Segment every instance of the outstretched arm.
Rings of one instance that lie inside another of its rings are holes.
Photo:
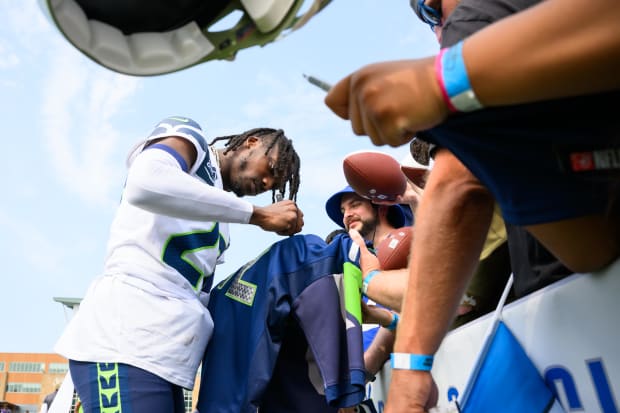
[[[545,0],[539,4],[488,26],[466,39],[463,48],[463,57],[471,85],[479,101],[485,106],[497,106],[530,102],[617,89],[620,87],[620,35],[620,3],[616,0],[592,0],[585,5],[579,0]],[[370,136],[374,144],[398,146],[410,141],[417,131],[427,129],[440,123],[449,115],[435,72],[435,57],[422,59],[386,62],[369,65],[344,78],[333,87],[324,101],[340,117],[350,120],[355,134]]]
[[[476,178],[448,150],[440,149],[435,156],[435,164],[428,181],[417,212],[416,229],[409,266],[409,278],[401,313],[401,317],[393,352],[432,355],[437,351],[455,316],[457,308],[469,281],[477,265],[484,240],[488,231],[495,201]],[[392,375],[386,413],[403,412],[421,413],[436,402],[432,379],[429,372],[394,369]]]
[[[385,328],[378,329],[378,331],[370,345],[364,353],[364,361],[365,367],[368,373],[375,375],[379,372],[385,363],[389,359],[394,343],[395,333]]]
[[[272,231],[282,235],[292,235],[301,231],[304,223],[303,214],[292,200],[286,200],[262,207],[255,206],[231,193],[199,181],[185,172],[174,157],[167,152],[159,149],[150,149],[142,152],[135,159],[129,169],[124,196],[127,201],[137,207],[156,213],[185,219],[254,224],[267,231]],[[187,140],[177,137],[168,137],[158,142],[171,148],[182,157],[187,165],[192,165],[196,157],[195,149]]]
[[[403,292],[406,288],[407,284],[408,274],[407,268],[387,271],[382,270],[374,274],[371,279],[368,278],[371,271],[380,269],[378,258],[369,251],[365,244],[364,240],[357,230],[351,229],[349,232],[350,238],[360,247],[360,264],[366,289],[365,294],[372,300],[397,312],[400,312],[403,296]]]
[[[595,0],[587,2],[587,7],[578,0],[546,0],[535,6],[513,15],[487,27],[466,40],[464,47],[465,60],[472,85],[482,103],[489,106],[513,104],[592,93],[620,88],[620,23],[620,2],[613,0]]]

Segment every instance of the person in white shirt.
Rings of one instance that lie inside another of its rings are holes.
[[[263,128],[250,130],[241,134],[217,138],[210,142],[226,141],[225,148],[217,149],[207,144],[201,128],[195,121],[182,117],[169,117],[159,122],[152,133],[131,151],[127,161],[128,173],[121,201],[111,227],[103,273],[93,281],[80,305],[79,309],[56,344],[55,351],[69,359],[70,372],[85,412],[128,411],[135,413],[185,413],[183,388],[192,389],[199,364],[213,329],[213,322],[206,307],[216,265],[223,260],[223,253],[230,246],[228,223],[252,224],[281,235],[292,235],[301,231],[304,216],[295,203],[299,182],[299,156],[282,130]],[[275,203],[262,207],[254,205],[240,197],[259,194],[270,190]],[[281,200],[288,190],[288,199]]]

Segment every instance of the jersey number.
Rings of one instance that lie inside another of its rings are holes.
[[[202,281],[205,276],[204,272],[191,259],[193,254],[197,253],[201,250],[219,248],[216,257],[219,257],[227,247],[225,240],[220,236],[219,229],[217,222],[210,231],[203,231],[171,235],[164,249],[162,257],[163,261],[175,269],[184,277],[185,277],[196,291],[201,288]],[[205,274],[208,276],[212,274]]]

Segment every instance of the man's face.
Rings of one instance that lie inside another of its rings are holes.
[[[378,219],[376,209],[372,206],[371,202],[354,193],[347,193],[342,196],[341,201],[341,211],[343,214],[343,225],[347,231],[352,228],[357,230],[365,239],[371,237],[378,223]]]
[[[245,144],[234,152],[228,180],[228,188],[238,196],[251,195],[256,195],[272,189],[275,186],[279,184],[282,177],[275,178],[275,166],[278,158],[278,151],[277,147],[272,148],[269,154],[265,155],[266,148],[262,140],[253,137],[249,137]]]

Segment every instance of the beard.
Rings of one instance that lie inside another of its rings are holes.
[[[365,240],[366,239],[375,231],[377,224],[377,219],[378,218],[374,217],[369,219],[364,220],[362,219],[354,222],[361,223],[361,227],[357,230],[362,236]],[[349,224],[347,229],[351,228],[351,224]]]

